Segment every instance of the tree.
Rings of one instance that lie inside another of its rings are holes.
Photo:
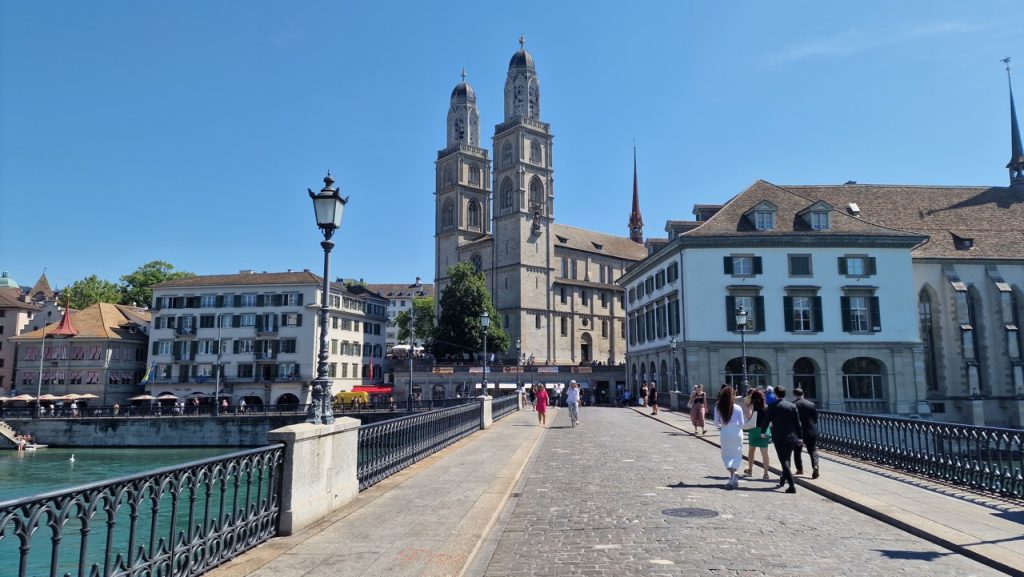
[[[99,302],[117,304],[121,302],[122,293],[118,284],[98,278],[95,274],[75,282],[68,286],[62,293],[65,297],[70,299],[71,308],[80,310]]]
[[[413,300],[411,314],[409,310],[400,312],[395,319],[398,328],[397,339],[399,343],[409,341],[410,326],[410,318],[414,319],[412,330],[415,340],[427,343],[428,348],[435,329],[434,316],[434,299],[429,297],[421,297]]]
[[[119,277],[123,284],[120,287],[122,297],[120,302],[127,304],[134,303],[138,306],[152,305],[152,286],[161,282],[194,276],[193,273],[182,271],[174,271],[174,266],[164,261],[155,260],[141,266],[132,273]]]
[[[449,280],[440,295],[440,317],[435,331],[431,349],[434,355],[439,358],[451,355],[461,356],[465,353],[472,355],[483,351],[483,330],[481,324],[481,313],[487,310],[491,320],[487,334],[488,353],[508,350],[509,338],[501,326],[501,320],[494,307],[486,287],[484,275],[476,270],[472,264],[465,262],[449,268],[448,272]]]

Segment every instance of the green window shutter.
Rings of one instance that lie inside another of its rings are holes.
[[[753,266],[754,274],[757,275],[763,274],[762,257],[755,256],[753,259]]]
[[[870,257],[866,259],[866,275],[876,275],[876,257]]]
[[[728,275],[733,275],[733,260],[731,256],[724,256],[723,259],[724,273]]]
[[[305,296],[301,293],[300,292],[297,296],[297,303],[299,306],[303,305],[303,296]]]
[[[761,332],[765,331],[765,315],[764,296],[759,296],[755,298],[755,305],[756,309],[755,314],[756,321],[755,332]]]
[[[224,305],[224,296],[222,295],[217,295],[215,299],[215,306],[218,308],[222,308]]]
[[[272,305],[275,306],[281,306],[282,302],[282,295],[278,294],[274,294],[272,298]]]
[[[302,326],[302,319],[303,315],[301,313],[296,315],[296,319],[295,326]]]
[[[167,321],[166,327],[169,328],[175,328],[176,326],[176,317],[167,317]]]
[[[264,306],[265,299],[265,295],[261,294],[258,294],[257,297],[256,302],[256,306],[260,307]]]
[[[158,354],[159,342],[155,340],[152,344],[152,354],[154,355]]]
[[[838,266],[839,274],[843,275],[847,275],[847,262],[845,257],[838,257]]]
[[[212,353],[215,354],[219,354],[220,352],[220,341],[218,340],[213,340]]]
[[[736,332],[736,323],[735,314],[736,310],[735,297],[731,295],[727,295],[725,298],[725,303],[727,323],[727,331],[732,332]]]
[[[183,343],[180,341],[175,341],[172,346],[172,351],[174,356],[177,357],[181,352],[181,346],[179,346]]]
[[[236,328],[240,327],[241,315],[232,315],[231,317],[232,319],[231,326]]]
[[[238,340],[234,340],[236,341],[233,341],[233,353],[238,355],[239,351],[239,346],[240,344]]]
[[[191,344],[191,353],[194,357],[198,352],[198,341],[192,341]]]
[[[793,332],[794,329],[793,324],[793,298],[790,296],[783,296],[784,314],[784,326],[786,332]]]
[[[877,297],[871,297],[871,312],[870,310],[871,317],[872,331],[877,332],[881,330],[881,324],[879,298]]]
[[[822,300],[820,296],[813,297],[813,316],[814,330],[817,332],[823,332]]]
[[[842,326],[843,332],[851,332],[850,309],[850,299],[846,296],[841,296],[841,304]]]
[[[242,296],[240,295],[234,295],[233,298],[233,306],[237,308],[241,307],[242,301]]]

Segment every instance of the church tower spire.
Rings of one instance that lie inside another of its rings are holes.
[[[1015,107],[1012,89],[1012,80],[1010,74],[1010,56],[1002,60],[1006,67],[1010,99],[1011,133],[1011,158],[1009,162],[1006,166],[1009,170],[1010,182],[1011,186],[1020,186],[1024,185],[1024,148],[1022,144]]]
[[[632,211],[630,215],[629,222],[630,240],[639,244],[643,244],[643,220],[640,210],[637,169],[636,150],[634,145],[633,156],[634,156],[633,177]]]

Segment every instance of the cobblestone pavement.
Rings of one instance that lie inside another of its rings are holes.
[[[487,576],[691,576],[704,575],[773,576],[793,575],[838,576],[912,575],[939,576],[1003,575],[996,571],[805,490],[791,496],[775,489],[778,480],[743,480],[738,490],[723,489],[727,476],[715,447],[628,409],[586,407],[581,410],[581,426],[570,429],[567,409],[557,410],[534,459],[496,530],[502,532],[483,574]],[[718,514],[710,518],[682,518],[665,515],[666,509],[707,508]]]

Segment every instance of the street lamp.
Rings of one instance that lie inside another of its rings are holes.
[[[481,315],[481,323],[483,330],[483,366],[482,389],[482,396],[488,396],[487,389],[487,335],[490,319],[488,311],[484,310]]]
[[[675,337],[670,339],[671,360],[671,364],[673,391],[675,393],[679,393],[678,387],[676,365],[676,360],[675,355],[677,347],[677,341]]]
[[[409,338],[408,337],[409,343],[408,358],[409,364],[409,379],[407,401],[408,412],[411,414],[413,409],[412,405],[413,393],[413,358],[414,342],[413,337],[414,317],[415,307],[411,308],[408,322]]]
[[[735,311],[735,320],[741,336],[742,358],[742,381],[740,391],[738,396],[744,396],[748,387],[747,359],[745,345],[745,335],[748,317],[748,313],[741,304]]]
[[[324,265],[322,295],[320,311],[320,343],[317,368],[317,377],[311,392],[312,400],[308,412],[306,422],[312,424],[332,424],[334,419],[328,374],[328,326],[330,287],[329,275],[330,253],[334,246],[330,239],[341,225],[344,208],[348,201],[348,197],[342,198],[339,193],[339,188],[333,186],[334,180],[329,171],[324,178],[324,186],[317,195],[311,189],[307,189],[314,206],[316,221],[324,237],[321,246],[324,251]]]
[[[517,387],[517,392],[521,386],[521,340],[518,336],[515,341],[517,364],[517,379],[516,383]]]

